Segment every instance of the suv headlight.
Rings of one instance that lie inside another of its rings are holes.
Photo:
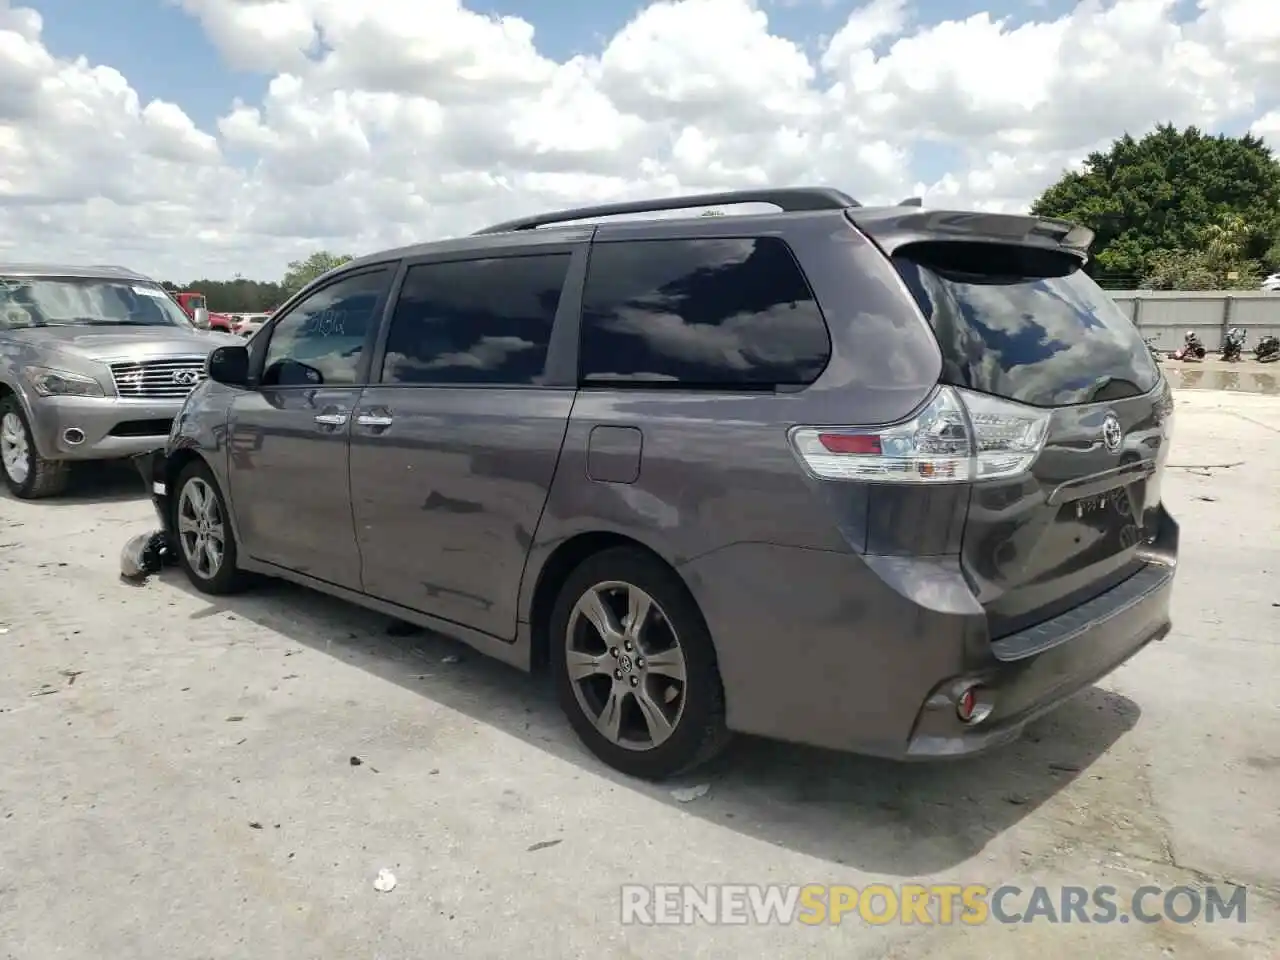
[[[36,393],[43,397],[58,396],[101,397],[105,396],[103,388],[94,378],[72,372],[40,367],[32,367],[27,369],[26,375]]]

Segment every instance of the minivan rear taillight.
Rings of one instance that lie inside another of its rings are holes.
[[[927,483],[969,481],[1013,477],[1028,471],[1043,448],[1051,415],[1049,411],[950,386],[940,386],[922,410],[908,421],[882,427],[862,428],[799,426],[790,430],[790,444],[803,465],[816,477],[833,480]]]

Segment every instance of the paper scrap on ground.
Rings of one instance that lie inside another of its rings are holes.
[[[700,784],[686,788],[679,788],[671,791],[671,795],[680,803],[687,803],[706,795],[709,790],[709,784]]]

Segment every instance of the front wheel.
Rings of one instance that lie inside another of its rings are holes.
[[[0,464],[6,485],[15,496],[21,499],[36,499],[57,495],[65,490],[69,475],[68,462],[45,459],[39,455],[29,424],[20,404],[14,396],[8,396],[0,400]]]
[[[208,466],[202,462],[193,462],[181,472],[176,486],[177,494],[173,509],[173,535],[178,547],[179,562],[190,581],[201,593],[221,595],[237,592],[245,585],[245,576],[236,566],[237,550],[228,511],[222,494]]]
[[[711,637],[696,604],[678,577],[661,562],[635,548],[614,548],[589,558],[565,581],[550,621],[552,663],[559,701],[577,735],[598,759],[626,774],[652,780],[664,779],[704,764],[720,753],[730,738],[724,720],[724,696]]]

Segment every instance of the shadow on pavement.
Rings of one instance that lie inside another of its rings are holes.
[[[137,469],[131,461],[95,461],[73,464],[65,493],[55,496],[30,502],[41,507],[80,506],[93,503],[125,502],[149,497],[149,490],[140,482]],[[1,495],[13,499],[7,488],[0,484]]]
[[[209,605],[192,619],[231,613],[278,632],[290,641],[342,660],[518,738],[588,772],[758,840],[882,876],[913,877],[946,871],[971,857],[1074,780],[1136,723],[1141,710],[1130,699],[1094,686],[1031,727],[1023,741],[983,757],[930,764],[904,764],[743,737],[712,766],[679,783],[651,784],[626,778],[597,762],[577,741],[560,712],[549,683],[482,656],[459,642],[427,632],[401,637],[388,632],[390,620],[352,605],[279,581],[263,581],[243,596],[216,599],[196,593],[180,571],[171,568],[158,577],[156,587],[177,587]],[[671,795],[673,787],[711,783],[710,793],[694,802],[680,805]]]

